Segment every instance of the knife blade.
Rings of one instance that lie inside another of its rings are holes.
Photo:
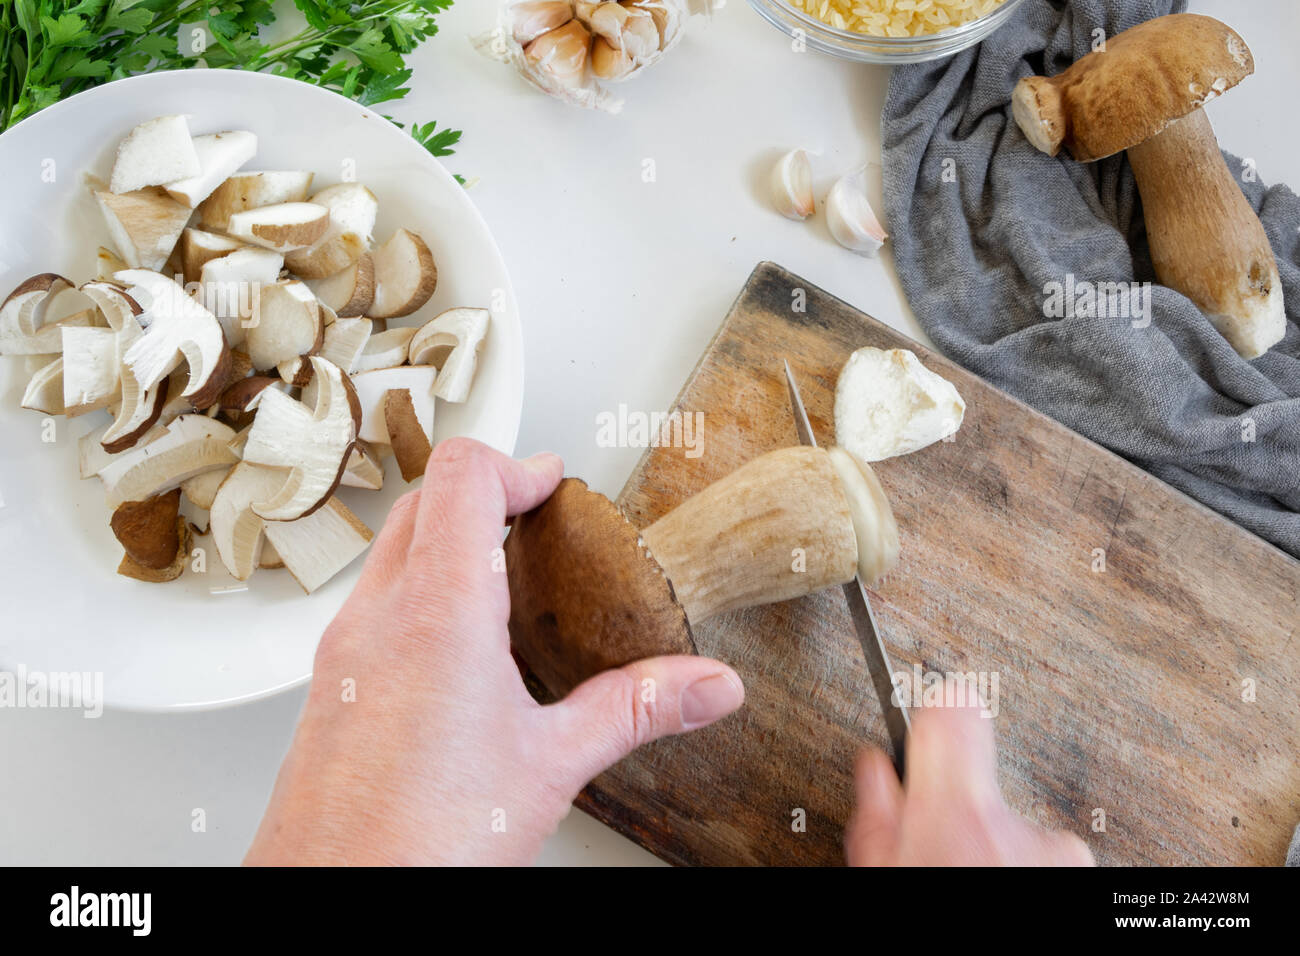
[[[887,649],[882,641],[867,592],[859,577],[855,578],[842,586],[857,636],[862,647],[873,689],[879,702],[891,743],[894,766],[901,780],[903,775],[905,740],[910,727],[910,718],[906,707],[895,696],[892,678],[893,670]],[[798,386],[788,360],[783,360],[786,379],[797,433],[801,444],[810,447],[818,447]]]

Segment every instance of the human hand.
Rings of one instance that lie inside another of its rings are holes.
[[[1078,836],[1063,832],[1051,832],[1033,824],[1011,811],[1002,800],[996,777],[996,751],[991,723],[980,716],[980,707],[926,708],[918,712],[907,742],[904,786],[899,781],[888,755],[877,749],[868,750],[860,757],[856,773],[857,806],[846,835],[846,855],[851,866],[899,865],[904,866],[1093,866],[1092,853]]]
[[[525,864],[532,860],[588,781],[645,742],[712,723],[741,706],[744,688],[735,672],[717,661],[693,656],[655,657],[595,676],[557,704],[541,707],[527,693],[508,643],[509,596],[501,549],[504,521],[545,501],[562,477],[563,463],[549,453],[518,462],[469,439],[448,439],[435,447],[421,488],[399,498],[371,549],[356,588],[321,639],[307,704],[246,862],[253,864]]]

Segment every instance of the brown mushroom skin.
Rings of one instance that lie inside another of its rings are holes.
[[[514,649],[549,691],[562,697],[588,677],[648,657],[669,654],[695,654],[695,644],[687,618],[667,579],[640,542],[638,533],[607,497],[588,489],[581,479],[566,478],[542,505],[515,518],[504,546],[511,605],[509,628]]]
[[[179,488],[141,501],[127,501],[114,510],[110,523],[112,530],[129,558],[141,567],[154,570],[167,568],[174,562],[181,540],[177,522],[181,493]]]

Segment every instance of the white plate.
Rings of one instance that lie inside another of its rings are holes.
[[[107,178],[117,143],[134,124],[158,115],[187,113],[194,133],[247,128],[259,136],[258,154],[245,169],[312,169],[316,188],[353,177],[369,186],[379,198],[378,240],[405,226],[426,238],[440,270],[436,295],[419,313],[393,323],[417,325],[450,306],[490,306],[493,318],[470,401],[461,407],[438,402],[434,439],[468,434],[508,453],[513,450],[522,410],[523,370],[522,339],[513,292],[501,254],[480,215],[452,176],[410,137],[373,112],[331,92],[290,80],[240,71],[194,70],[130,78],[87,91],[24,120],[0,139],[0,298],[31,274],[53,271],[79,283],[94,276],[97,245],[110,245],[106,228],[82,181],[87,171]],[[122,551],[112,535],[100,481],[78,479],[77,438],[108,418],[101,412],[75,419],[53,418],[55,442],[42,442],[46,416],[18,408],[26,377],[21,358],[0,357],[0,594],[0,669],[101,673],[106,706],[147,711],[214,708],[267,696],[307,681],[319,636],[350,591],[362,564],[361,559],[309,598],[285,571],[257,571],[243,592],[212,593],[232,585],[207,537],[195,539],[206,551],[207,573],[189,572],[170,584],[148,585],[115,574]],[[390,459],[382,492],[343,488],[339,495],[376,533],[394,500],[407,488]]]

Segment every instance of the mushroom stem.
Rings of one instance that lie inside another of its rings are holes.
[[[791,447],[763,455],[703,490],[642,531],[642,540],[665,573],[692,625],[725,611],[794,599],[853,579],[858,570],[859,549],[851,497],[828,452],[819,448]]]
[[[1165,130],[1127,151],[1141,193],[1153,265],[1160,282],[1184,294],[1203,310],[1227,341],[1246,359],[1258,357],[1284,336],[1285,322],[1280,280],[1274,255],[1263,227],[1224,160],[1205,110],[1196,110],[1170,124]]]

